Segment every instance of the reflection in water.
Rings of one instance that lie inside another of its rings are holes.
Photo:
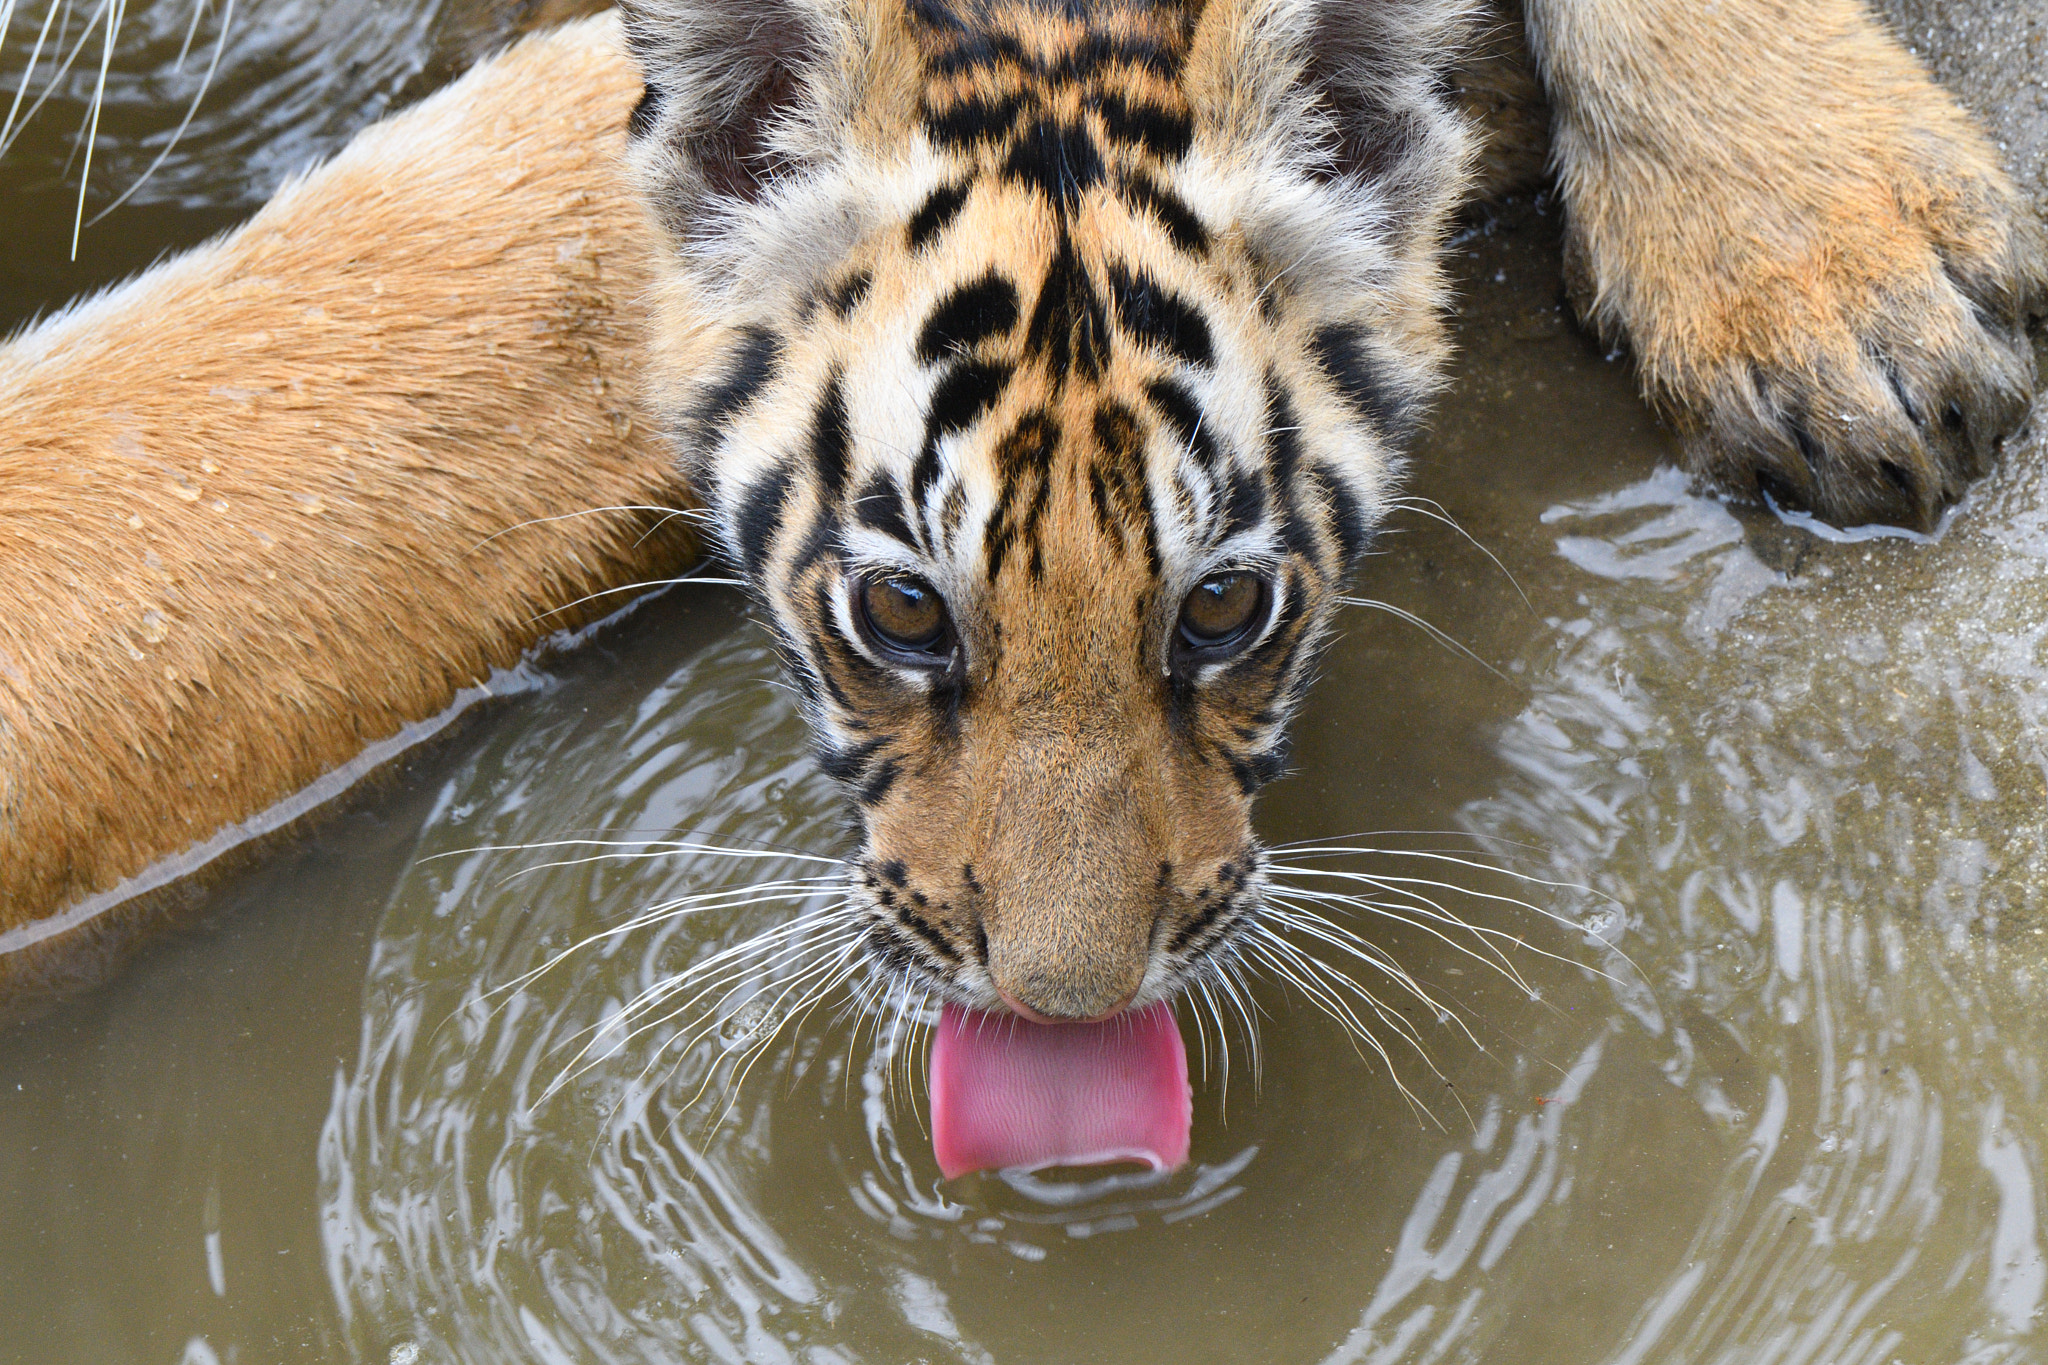
[[[594,726],[581,716],[526,730],[474,756],[443,790],[409,875],[392,896],[370,970],[361,1056],[339,1084],[321,1146],[325,1241],[348,1337],[366,1360],[409,1342],[433,1358],[641,1359],[652,1346],[747,1361],[855,1359],[892,1340],[922,1352],[936,1335],[973,1360],[939,1283],[907,1262],[877,1273],[863,1256],[801,1257],[778,1226],[803,1167],[855,1230],[907,1243],[959,1240],[1028,1264],[1045,1260],[1050,1245],[1196,1217],[1232,1199],[1256,1147],[1173,1174],[995,1175],[1004,1208],[970,1208],[943,1193],[905,1081],[907,1036],[886,1021],[870,1032],[789,997],[790,964],[751,958],[730,1006],[713,997],[628,1024],[633,1001],[753,936],[831,900],[824,888],[775,899],[716,891],[807,874],[806,850],[831,849],[841,838],[840,799],[802,757],[804,734],[767,649],[747,635],[718,640],[614,721]],[[675,855],[666,840],[555,846],[569,794],[602,790],[608,831],[688,830],[694,840],[756,844],[760,853]],[[701,907],[618,933],[612,906],[671,906],[693,896]],[[723,1026],[692,1027],[710,1006]]]
[[[0,117],[10,110],[8,156],[52,180],[66,182],[74,198],[84,170],[82,133],[93,128],[94,95],[100,95],[87,201],[88,217],[121,196],[138,205],[259,205],[290,175],[336,149],[354,129],[382,114],[426,65],[438,5],[430,1],[341,6],[297,0],[238,0],[234,3],[85,4],[29,1],[0,8],[10,19],[0,53]],[[105,51],[110,19],[115,27],[112,52]]]
[[[2035,1331],[2048,1275],[2037,1233],[2034,1165],[2040,1159],[2040,1014],[2027,1008],[2042,958],[2044,619],[2048,549],[2040,535],[2048,474],[2022,457],[1934,549],[1802,543],[1789,573],[1765,567],[1735,516],[1665,471],[1620,492],[1547,511],[1559,555],[1583,573],[1573,613],[1553,620],[1556,650],[1498,747],[1516,776],[1463,811],[1472,828],[1544,851],[1548,873],[1604,890],[1634,907],[1628,951],[1648,974],[1647,990],[1615,992],[1627,1020],[1652,1040],[1662,1074],[1735,1140],[1686,1246],[1611,1350],[1613,1361],[1853,1361],[2036,1358],[2016,1340]],[[1381,1329],[1387,1296],[1420,1282],[1397,1261],[1341,1359],[1401,1359],[1434,1318],[1428,1309]],[[1428,1263],[1441,1313],[1473,1315],[1452,1286],[1468,1268],[1454,1232]],[[1409,1224],[1428,1234],[1457,1171],[1445,1164]],[[1467,1218],[1495,1204],[1491,1171],[1462,1196]],[[1736,1061],[1750,1077],[1732,1094],[1727,1072]]]
[[[357,130],[452,73],[437,58],[438,30],[471,6],[467,0],[373,0],[365,4],[321,0],[103,0],[21,0],[0,6],[0,188],[8,204],[9,250],[0,261],[0,329],[152,263],[168,249],[191,245],[254,210],[286,181],[334,152]],[[115,20],[113,50],[105,49],[110,17]]]

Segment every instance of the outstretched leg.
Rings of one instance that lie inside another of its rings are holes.
[[[1605,337],[1632,348],[1647,395],[1684,433],[1693,468],[1740,492],[1759,491],[1842,524],[1882,521],[1926,528],[1981,473],[2028,410],[2035,371],[2024,326],[2043,301],[2048,255],[2041,227],[1966,114],[1856,0],[1527,0],[1528,37],[1553,109],[1553,162],[1567,203],[1567,279],[1581,315]]]

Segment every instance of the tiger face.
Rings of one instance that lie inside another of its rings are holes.
[[[1254,794],[1286,765],[1286,730],[1327,634],[1342,582],[1387,511],[1404,438],[1443,360],[1438,247],[1463,178],[1468,135],[1442,94],[1455,7],[1412,0],[1361,8],[1347,0],[633,0],[625,19],[648,89],[633,121],[633,165],[668,242],[654,396],[725,545],[771,623],[828,771],[848,789],[863,839],[857,879],[875,957],[960,1004],[1045,1019],[1092,1019],[1166,997],[1215,969],[1259,910],[1262,858],[1249,821]]]

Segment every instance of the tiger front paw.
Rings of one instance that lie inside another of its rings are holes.
[[[1877,522],[1926,529],[1992,465],[2003,442],[2026,420],[2036,377],[2028,327],[2048,295],[2048,247],[2040,224],[1968,117],[1884,35],[1842,34],[1784,89],[1728,90],[1712,112],[1666,108],[1634,145],[1583,146],[1562,159],[1571,218],[1566,272],[1583,317],[1633,350],[1646,394],[1682,433],[1692,468],[1738,494],[1761,496],[1843,526]]]

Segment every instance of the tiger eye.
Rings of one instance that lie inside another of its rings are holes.
[[[948,622],[946,607],[935,589],[917,578],[905,576],[868,578],[861,592],[860,603],[869,628],[888,646],[911,652],[932,652],[943,640]]]
[[[1265,595],[1262,580],[1251,573],[1227,572],[1209,576],[1187,595],[1180,614],[1180,629],[1188,644],[1200,648],[1211,648],[1228,643],[1251,628]]]

